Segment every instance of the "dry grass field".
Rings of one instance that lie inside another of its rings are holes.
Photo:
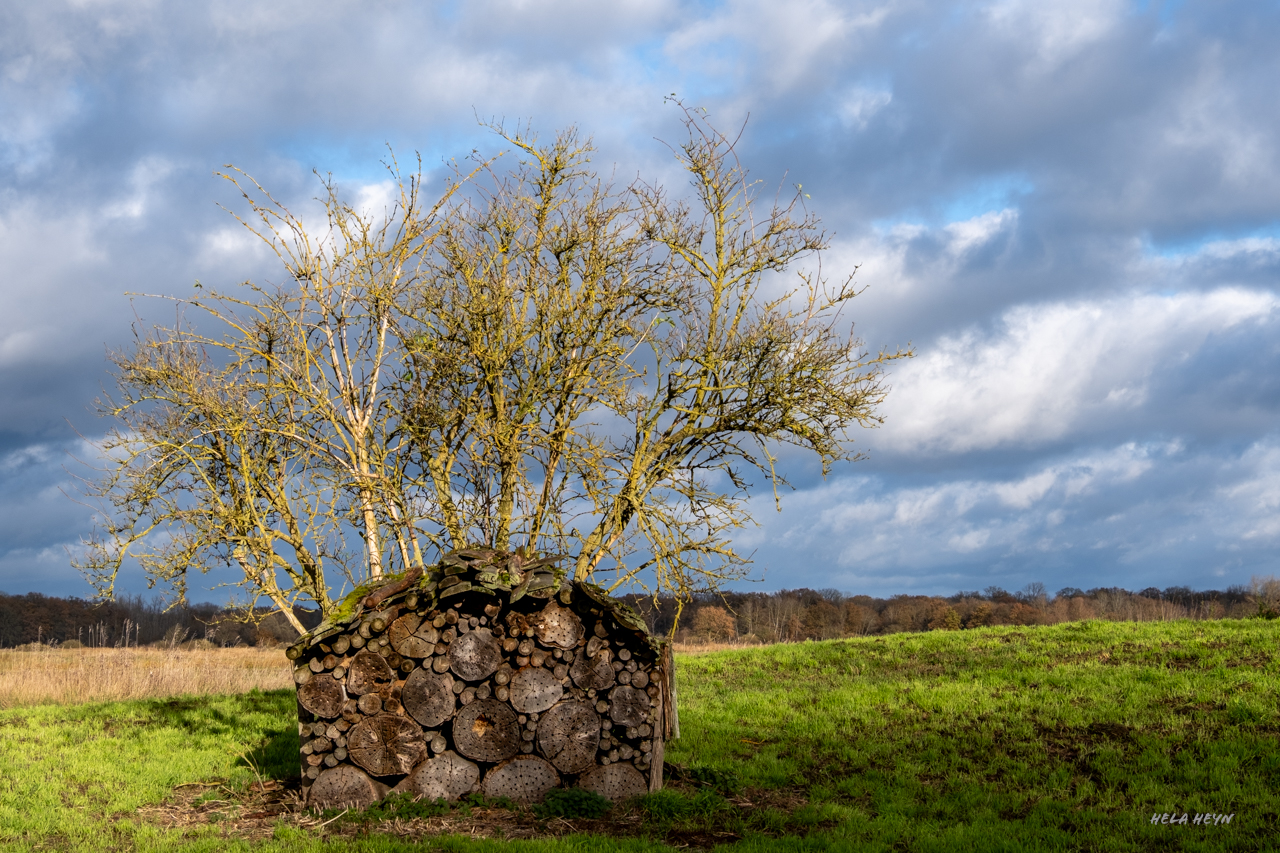
[[[144,647],[123,649],[111,648],[56,649],[47,647],[33,650],[0,650],[0,709],[49,703],[64,704],[195,695],[240,694],[255,688],[269,690],[292,686],[291,670],[282,649],[245,647],[194,649]]]

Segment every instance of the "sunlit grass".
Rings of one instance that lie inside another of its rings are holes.
[[[1280,667],[1276,659],[1277,624],[1253,621],[1074,624],[1040,628],[998,628],[762,647],[678,656],[682,739],[669,745],[668,760],[690,770],[688,780],[735,780],[730,789],[682,787],[642,806],[641,838],[585,836],[513,842],[447,836],[422,844],[374,824],[344,837],[282,821],[271,838],[246,841],[216,822],[164,830],[138,817],[139,808],[165,800],[183,783],[215,781],[231,792],[263,776],[281,778],[296,772],[296,719],[292,689],[232,696],[17,708],[0,712],[0,850],[133,850],[406,851],[410,850],[645,851],[724,838],[733,851],[898,850],[1265,850],[1280,831]],[[1152,813],[1235,813],[1229,826],[1152,826]]]

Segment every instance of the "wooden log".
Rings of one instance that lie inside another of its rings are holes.
[[[574,648],[585,633],[585,629],[581,621],[572,610],[558,605],[555,601],[550,601],[531,623],[539,642],[546,646],[554,646],[564,649]]]
[[[439,799],[454,801],[471,791],[479,780],[480,770],[476,764],[450,751],[446,751],[422,763],[395,787],[392,791],[408,793],[415,797],[433,801]]]
[[[463,635],[450,645],[447,653],[450,669],[464,681],[480,681],[495,672],[502,661],[502,647],[487,628],[478,628]]]
[[[409,613],[395,620],[391,625],[388,634],[392,648],[400,655],[407,658],[424,658],[431,655],[439,638],[439,631],[432,626],[430,622],[425,622],[417,613]]]
[[[452,727],[455,746],[460,753],[476,761],[497,762],[517,754],[521,742],[520,729],[515,713],[508,705],[494,699],[475,701],[461,709],[454,718]]]
[[[680,731],[678,709],[678,696],[674,658],[672,645],[668,643],[663,647],[661,668],[660,705],[664,712],[661,722],[661,735],[664,740],[680,739]]]
[[[644,691],[626,685],[617,687],[610,691],[609,698],[610,707],[609,714],[613,722],[627,727],[638,726],[650,718],[651,699]]]
[[[537,745],[539,750],[560,771],[566,773],[581,773],[593,765],[600,735],[601,720],[590,704],[573,701],[565,701],[557,704],[544,714],[537,724]]]
[[[610,663],[608,649],[602,649],[592,656],[579,655],[574,662],[570,669],[570,676],[575,684],[585,690],[604,690],[614,684],[615,674]]]
[[[600,766],[581,777],[578,786],[596,793],[615,803],[645,794],[650,789],[641,772],[629,763],[615,763],[605,766]]]
[[[363,606],[367,609],[371,609],[390,597],[409,588],[423,575],[422,567],[413,567],[402,580],[384,586],[365,597],[362,602]]]
[[[548,791],[559,785],[559,777],[552,765],[540,757],[531,755],[520,755],[502,763],[485,775],[482,785],[484,795],[491,798],[506,797],[521,803],[540,803]]]
[[[340,715],[345,697],[342,691],[342,685],[329,673],[315,676],[298,688],[298,701],[308,711],[318,717],[329,719]]]
[[[362,720],[352,729],[348,737],[347,751],[352,760],[374,776],[384,776],[408,773],[425,755],[427,747],[421,728],[414,722],[404,717],[387,714],[382,714]]]
[[[602,649],[608,647],[608,640],[598,636],[593,636],[586,642],[586,653],[588,657],[594,656]]]
[[[405,709],[411,716],[426,727],[433,728],[442,725],[453,713],[456,707],[455,695],[453,691],[454,679],[447,673],[438,673],[420,667],[408,676],[402,689],[401,700]]]
[[[379,691],[393,680],[394,674],[383,657],[370,649],[364,649],[355,655],[348,666],[347,683],[347,693],[359,696],[367,693]]]
[[[529,666],[519,670],[512,676],[509,687],[510,704],[520,713],[539,713],[548,709],[563,697],[563,687],[553,674],[544,668]]]
[[[307,805],[312,809],[318,810],[342,808],[364,809],[381,799],[388,790],[387,786],[373,780],[364,771],[348,765],[335,767],[316,774],[307,795]]]
[[[649,673],[642,669],[638,669],[637,671],[631,674],[630,682],[632,686],[641,689],[646,688],[649,683],[650,679]]]

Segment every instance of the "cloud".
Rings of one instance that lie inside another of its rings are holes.
[[[943,338],[894,374],[894,391],[884,411],[894,427],[877,436],[875,444],[902,452],[964,452],[1008,445],[1035,446],[1110,423],[1147,404],[1152,379],[1161,372],[1176,371],[1214,336],[1246,323],[1264,324],[1275,334],[1280,297],[1268,292],[1223,288],[1204,293],[1129,296],[1096,301],[1013,307],[1002,315],[993,335],[974,329]]]
[[[942,594],[996,583],[1014,589],[1032,581],[1074,586],[1221,585],[1216,568],[1229,565],[1237,576],[1276,569],[1275,545],[1280,542],[1280,436],[1272,435],[1223,461],[1212,449],[1193,450],[1178,442],[1123,445],[1069,455],[1009,477],[938,477],[923,485],[904,484],[898,476],[845,476],[784,498],[782,513],[763,512],[762,527],[743,540],[757,549],[756,560],[769,568],[765,579],[772,586],[834,586],[845,589],[902,591],[903,587]],[[1216,486],[1202,483],[1208,471]]]
[[[295,211],[311,214],[319,187],[310,169],[332,174],[355,204],[375,214],[386,199],[380,162],[390,143],[403,163],[417,150],[437,183],[444,159],[502,148],[475,119],[530,120],[544,136],[572,122],[597,141],[601,170],[624,183],[637,174],[688,191],[661,139],[680,139],[679,112],[662,98],[673,91],[731,130],[751,115],[737,152],[768,187],[801,184],[835,240],[822,265],[835,277],[861,263],[853,318],[870,347],[917,344],[918,358],[894,366],[885,428],[862,436],[874,452],[857,476],[842,473],[810,507],[888,525],[848,545],[879,556],[867,563],[823,550],[799,516],[794,535],[770,522],[770,536],[792,543],[798,563],[838,567],[811,585],[985,586],[976,580],[1045,560],[1064,575],[1110,572],[1121,583],[1150,555],[1173,554],[1190,577],[1242,579],[1272,531],[1274,430],[1280,410],[1280,348],[1275,309],[1280,271],[1280,114],[1273,108],[1280,16],[1253,3],[1136,4],[1114,0],[921,3],[630,0],[613,4],[487,0],[458,4],[216,1],[208,4],[57,1],[8,5],[0,13],[0,355],[0,453],[60,445],[105,427],[85,411],[108,377],[102,350],[128,342],[131,324],[171,320],[172,304],[125,298],[125,292],[188,294],[194,279],[225,290],[244,280],[278,281],[278,261],[215,204],[244,212],[238,194],[212,174],[229,161],[245,168]],[[0,490],[39,496],[3,534],[0,588],[31,575],[85,523],[45,500],[61,469],[27,462],[0,468]],[[801,463],[802,507],[815,477]]]

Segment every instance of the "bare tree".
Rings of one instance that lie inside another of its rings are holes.
[[[184,593],[188,571],[220,561],[238,564],[250,597],[266,596],[288,616],[299,598],[331,609],[335,564],[349,582],[416,567],[465,544],[572,555],[577,580],[671,592],[681,601],[745,573],[749,561],[731,545],[732,530],[751,522],[746,506],[755,474],[776,493],[787,483],[776,467],[778,446],[793,444],[815,453],[825,474],[837,462],[857,459],[849,429],[878,424],[884,364],[909,352],[865,353],[843,314],[857,293],[850,276],[832,284],[815,271],[800,271],[794,286],[778,284],[799,261],[816,260],[828,241],[797,192],[766,204],[738,160],[733,143],[696,111],[684,110],[687,139],[672,150],[692,181],[688,201],[641,181],[617,188],[590,170],[591,147],[571,130],[542,145],[528,130],[504,134],[518,162],[503,172],[484,164],[467,176],[459,172],[435,205],[422,204],[420,177],[401,180],[395,208],[377,217],[352,209],[326,184],[326,227],[318,235],[241,173],[229,173],[254,215],[245,223],[278,254],[288,277],[284,284],[186,299],[173,327],[140,331],[134,349],[116,356],[120,393],[101,407],[121,424],[106,440],[107,468],[90,490],[104,502],[103,523],[80,567],[108,595],[124,559],[135,557],[151,578]]]
[[[286,271],[287,282],[273,289],[249,283],[233,294],[202,290],[180,301],[174,325],[135,330],[135,347],[111,356],[117,370],[118,395],[100,400],[100,411],[118,422],[101,445],[108,464],[88,490],[101,503],[100,524],[77,563],[102,596],[112,595],[123,560],[136,559],[152,583],[161,583],[182,599],[191,569],[207,571],[216,562],[237,564],[252,605],[264,595],[302,632],[291,605],[309,599],[328,611],[335,578],[325,570],[335,564],[348,581],[382,574],[393,552],[404,566],[423,564],[411,479],[405,476],[399,424],[387,393],[401,358],[399,342],[391,335],[393,314],[435,237],[435,215],[444,200],[423,209],[420,172],[402,180],[393,162],[389,167],[400,192],[390,211],[361,212],[342,201],[332,183],[325,182],[325,227],[317,233],[238,170],[224,175],[245,195],[253,217],[242,222],[275,252]],[[346,546],[353,529],[362,541],[358,554]]]

